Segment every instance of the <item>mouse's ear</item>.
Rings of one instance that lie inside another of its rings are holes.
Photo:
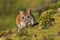
[[[19,11],[20,14],[24,12],[20,10]]]
[[[23,11],[19,10],[19,14],[22,15],[23,15]]]
[[[31,13],[31,9],[29,7],[26,11],[28,11],[26,12],[30,14]]]

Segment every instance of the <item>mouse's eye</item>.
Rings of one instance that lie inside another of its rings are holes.
[[[21,18],[24,19],[24,17]]]
[[[30,16],[27,17],[30,18]]]

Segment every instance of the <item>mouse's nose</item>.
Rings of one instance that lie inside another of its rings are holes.
[[[26,25],[30,25],[31,23],[30,22],[26,22]]]
[[[28,25],[28,22],[26,22],[26,25]]]

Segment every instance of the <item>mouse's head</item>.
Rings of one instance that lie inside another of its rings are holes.
[[[19,11],[21,18],[20,16],[21,21],[23,21],[26,25],[30,25],[33,24],[33,16],[31,15],[31,11],[32,10],[28,9],[24,11]]]

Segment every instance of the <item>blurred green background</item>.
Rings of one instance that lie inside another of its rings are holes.
[[[19,12],[17,11],[22,10],[24,10],[26,8],[33,8],[39,5],[44,3],[46,1],[44,0],[0,0],[0,32],[3,30],[8,30],[6,29],[12,30],[12,28],[17,28],[15,22],[16,16]],[[38,12],[34,13],[35,17],[39,14],[36,13]]]

